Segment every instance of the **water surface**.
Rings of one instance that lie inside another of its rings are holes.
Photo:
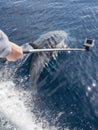
[[[68,34],[67,43],[68,47],[82,47],[85,38],[87,37],[95,39],[95,46],[88,52],[82,52],[60,53],[56,60],[52,60],[49,64],[43,71],[40,76],[37,82],[37,94],[34,98],[34,92],[28,90],[28,79],[29,60],[22,62],[19,61],[19,64],[12,63],[3,65],[1,63],[0,72],[1,81],[0,90],[0,130],[22,130],[23,129],[30,130],[36,129],[49,130],[98,130],[98,79],[98,55],[97,51],[98,47],[98,8],[97,6],[98,4],[97,0],[71,0],[67,1],[63,0],[42,0],[44,1],[36,0],[16,0],[4,0],[0,2],[0,28],[8,35],[10,40],[15,42],[19,45],[23,45],[28,42],[34,41],[41,35],[50,31],[59,30],[64,30]],[[16,78],[13,79],[15,72],[18,72]]]

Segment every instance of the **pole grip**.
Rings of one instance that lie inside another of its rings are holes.
[[[31,52],[28,50],[23,50],[23,54],[27,54]]]

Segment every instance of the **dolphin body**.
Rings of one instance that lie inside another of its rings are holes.
[[[51,48],[63,48],[67,45],[65,45],[65,41],[67,37],[67,36],[66,32],[62,31],[52,31],[50,32],[49,32],[40,36],[38,40],[37,38],[36,42],[35,40],[34,43],[30,43],[30,45],[31,45],[33,49]],[[43,52],[35,53],[32,58],[30,66],[30,78],[29,83],[30,81],[30,87],[31,87],[35,86],[40,75],[43,70],[43,67],[44,69],[45,65],[49,65],[48,64],[51,59],[56,57],[58,52],[54,51],[55,52]]]
[[[66,32],[62,31],[52,31],[50,32],[49,32],[40,36],[37,40],[32,43],[29,43],[27,47],[24,48],[29,49],[27,48],[32,49],[40,49],[45,48],[43,49],[48,48],[62,48],[67,47],[65,43],[65,41],[67,37],[67,36]],[[54,52],[44,52],[34,53],[32,57],[30,65],[30,69],[29,74],[30,72],[29,84],[30,88],[34,88],[34,86],[36,86],[38,78],[40,77],[41,72],[42,72],[44,67],[47,65],[48,65],[49,61],[53,58],[55,59],[57,55],[58,52],[56,51],[52,51]]]

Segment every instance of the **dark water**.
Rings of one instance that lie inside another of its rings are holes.
[[[68,130],[98,130],[98,71],[97,67],[98,63],[98,56],[97,52],[98,46],[98,13],[97,0],[71,0],[67,1],[63,0],[42,0],[44,1],[36,0],[12,0],[4,0],[0,2],[0,28],[8,34],[10,40],[15,41],[18,45],[22,45],[27,42],[36,40],[39,36],[50,31],[57,30],[64,30],[68,34],[67,45],[71,47],[82,47],[85,37],[95,38],[95,46],[88,52],[82,52],[60,53],[56,60],[51,60],[48,66],[44,69],[39,78],[37,82],[37,93],[36,98],[33,99],[34,92],[31,89],[31,95],[28,94],[28,76],[29,62],[30,56],[27,62],[21,63],[20,73],[17,73],[16,84],[15,86],[7,81],[6,80],[5,84],[1,82],[0,93],[5,93],[5,89],[2,88],[8,85],[6,92],[13,93],[13,95],[8,95],[6,98],[0,97],[1,101],[0,112],[1,110],[1,118],[0,123],[1,127],[0,130],[14,130],[20,128],[28,130],[33,130],[33,126],[39,122],[41,122],[40,130],[42,129],[47,130]],[[2,66],[5,70],[2,74],[2,70],[0,76],[7,74],[6,79],[7,80],[11,79],[13,76],[13,72],[10,70],[14,68],[12,62],[10,65],[11,69]],[[18,105],[18,108],[14,106],[17,99],[18,104],[22,104],[24,102],[30,110],[26,111],[24,105]],[[34,114],[33,120],[29,118],[28,111],[32,115]],[[18,93],[18,97],[21,102],[18,102],[17,96],[12,96]],[[22,127],[20,124],[24,117],[24,121]],[[16,66],[15,73],[19,64],[16,63]],[[14,86],[16,89],[15,91],[10,87]],[[14,116],[9,112],[11,109]],[[20,85],[25,92],[22,92]],[[11,96],[10,100],[6,99]],[[23,100],[24,96],[27,98]],[[48,121],[48,128],[46,125]],[[7,73],[11,71],[11,74]],[[16,113],[13,110],[17,110]],[[19,94],[23,93],[23,95]],[[20,114],[18,117],[18,113]],[[21,113],[23,116],[22,118]]]

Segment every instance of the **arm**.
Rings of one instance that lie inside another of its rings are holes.
[[[23,52],[21,47],[10,41],[9,40],[6,34],[1,30],[0,31],[0,56],[1,58],[5,58],[9,61],[15,61],[23,57]]]

